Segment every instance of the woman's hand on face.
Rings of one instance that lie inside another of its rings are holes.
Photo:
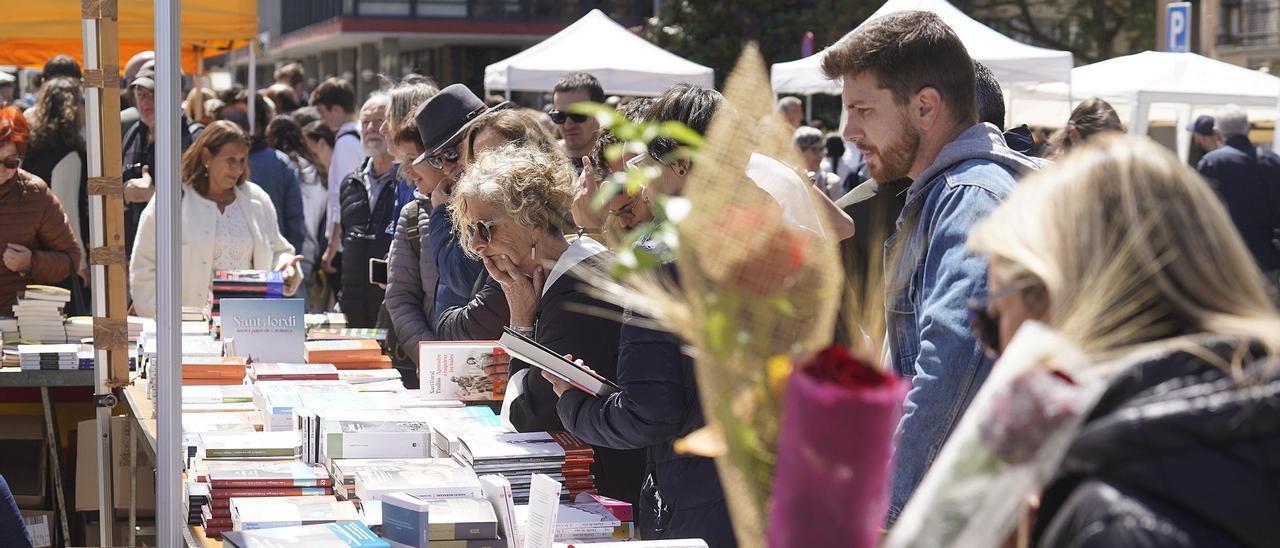
[[[504,255],[496,255],[492,257],[482,257],[484,266],[491,277],[501,285],[508,301],[510,312],[510,324],[522,326],[532,326],[536,315],[546,277],[545,270],[541,265],[537,266],[531,279],[521,272],[511,260]]]
[[[594,199],[599,189],[600,182],[596,176],[595,170],[589,157],[582,157],[583,169],[578,179],[571,209],[573,220],[578,227],[586,228],[592,230],[598,230],[603,226],[605,219],[605,212],[596,210],[593,206]]]
[[[452,184],[450,180],[446,179],[440,181],[431,192],[432,209],[437,208],[449,202],[451,197],[450,192]]]

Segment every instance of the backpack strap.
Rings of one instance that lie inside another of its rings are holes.
[[[421,235],[423,232],[422,212],[418,201],[414,200],[405,206],[403,211],[401,215],[418,221],[406,226],[405,237],[416,255],[421,253]]]

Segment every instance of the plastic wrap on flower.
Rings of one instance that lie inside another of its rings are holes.
[[[783,415],[768,532],[770,548],[826,546],[875,547],[886,512],[893,439],[906,387],[898,378],[852,356],[843,348],[831,347],[817,355],[810,363],[790,376]]]
[[[1034,321],[1023,325],[999,361],[885,541],[885,548],[900,548],[920,546],[1001,546],[1013,533],[1020,515],[1025,511],[1028,496],[1038,494],[1055,471],[1087,415],[1116,369],[1112,364],[1091,365],[1080,350],[1054,332]]]
[[[805,257],[811,236],[803,230],[783,223],[781,207],[775,202],[763,201],[750,205],[734,204],[729,206],[711,222],[740,240],[739,253],[722,255],[715,260],[705,260],[711,254],[699,254],[701,265],[712,282],[721,287],[735,290],[746,297],[764,297],[776,295],[791,283],[804,265]]]

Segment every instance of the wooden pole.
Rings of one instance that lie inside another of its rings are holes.
[[[111,411],[117,401],[112,390],[129,382],[124,216],[120,120],[118,23],[116,0],[82,0],[82,25],[85,65],[88,194],[90,203],[90,259],[93,294],[95,369],[96,450],[98,466],[98,487],[100,546],[112,545],[114,518],[113,467],[111,445]]]

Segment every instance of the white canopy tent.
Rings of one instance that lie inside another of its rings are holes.
[[[1071,53],[1027,45],[1007,37],[969,17],[945,0],[889,0],[869,17],[867,22],[894,12],[913,10],[929,11],[935,13],[955,31],[972,57],[987,66],[1006,89],[1056,82],[1071,82],[1073,59]],[[821,60],[826,50],[795,61],[772,64],[771,81],[775,93],[809,95],[817,93],[839,94],[841,90],[840,82],[824,78],[820,69]]]
[[[1146,52],[1116,58],[1073,69],[1070,87],[1059,84],[1043,84],[1029,91],[1025,96],[1038,101],[1068,102],[1072,104],[1089,97],[1099,97],[1113,104],[1119,112],[1127,112],[1126,120],[1129,134],[1146,135],[1153,116],[1176,121],[1177,133],[1177,153],[1186,160],[1190,149],[1190,134],[1183,129],[1192,119],[1193,113],[1233,103],[1248,109],[1252,118],[1262,115],[1273,118],[1279,114],[1280,78],[1192,53]]]
[[[677,83],[684,82],[709,88],[714,87],[713,70],[675,55],[639,37],[596,9],[551,37],[509,58],[485,67],[485,93],[494,90],[517,91],[548,92],[566,74],[581,71],[591,73],[599,79],[606,93],[621,95],[656,96]]]

